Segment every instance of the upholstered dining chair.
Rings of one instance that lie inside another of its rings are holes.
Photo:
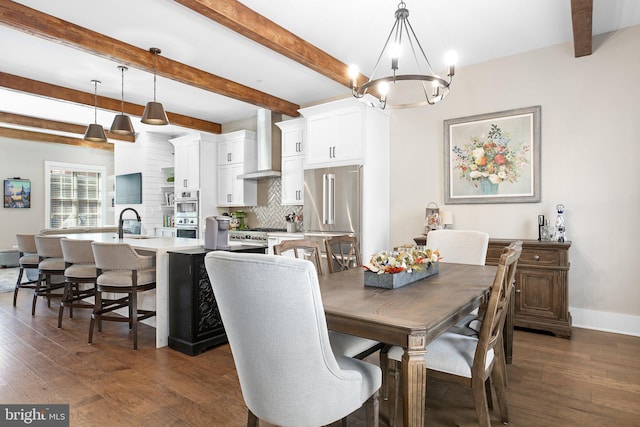
[[[489,237],[488,233],[474,230],[432,230],[427,234],[426,245],[430,249],[439,251],[442,258],[440,262],[449,263],[458,263],[467,264],[484,265],[485,263]]]
[[[60,241],[62,236],[35,235],[35,241],[39,259],[38,269],[39,271],[39,278],[34,292],[32,306],[32,315],[35,315],[35,310],[38,296],[44,296],[47,298],[47,305],[50,307],[52,291],[64,288],[65,284],[63,278],[65,267]],[[58,277],[58,279],[53,278]]]
[[[206,255],[205,264],[225,328],[237,371],[244,400],[248,408],[248,426],[258,426],[260,420],[280,426],[322,426],[342,419],[364,404],[369,426],[378,426],[378,391],[381,384],[381,373],[379,367],[366,362],[334,354],[331,349],[316,269],[310,261],[282,256],[214,251]]]
[[[325,247],[329,273],[345,270],[352,268],[360,268],[362,264],[357,236],[341,235],[339,236],[335,236],[325,239]]]
[[[19,272],[14,292],[13,302],[13,306],[16,306],[18,293],[20,288],[35,289],[37,285],[38,280],[28,280],[23,283],[23,277],[27,274],[26,269],[32,269],[37,270],[40,261],[37,252],[37,248],[35,242],[35,234],[16,234],[16,238],[19,252]]]
[[[322,262],[320,246],[317,241],[306,239],[297,239],[293,240],[285,240],[278,244],[274,245],[274,255],[290,255],[296,258],[303,258],[312,261],[319,276],[323,276],[324,272]]]
[[[81,240],[62,238],[60,242],[65,263],[65,272],[64,270],[65,284],[64,293],[60,303],[58,321],[58,328],[61,328],[65,306],[69,308],[69,316],[73,319],[73,308],[88,308],[93,309],[94,304],[85,299],[94,297],[95,293],[95,284],[97,276],[96,267],[92,249],[91,240]]]
[[[503,253],[500,259],[478,336],[467,336],[447,331],[427,346],[426,355],[427,375],[449,381],[460,383],[471,387],[480,427],[490,427],[489,407],[492,408],[491,383],[495,389],[502,422],[508,424],[508,411],[506,387],[506,375],[502,337],[504,324],[514,281],[516,268],[522,249],[522,242],[516,242]],[[403,348],[394,346],[388,353],[389,361],[389,377],[394,379],[394,388],[390,398],[390,425],[395,426],[399,395],[399,376],[397,371],[404,352]]]
[[[138,322],[156,315],[155,310],[146,310],[138,308],[138,293],[154,289],[156,285],[156,278],[155,257],[139,255],[131,245],[124,243],[110,243],[92,242],[92,247],[97,273],[94,307],[90,322],[88,343],[92,343],[95,322],[98,321],[98,330],[101,331],[101,321],[127,322],[133,333],[133,347],[136,351],[138,347]],[[128,316],[121,316],[112,312],[122,308],[128,308]],[[106,299],[104,293],[112,293],[117,295],[114,299]]]

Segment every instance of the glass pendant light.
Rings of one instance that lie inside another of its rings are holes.
[[[135,133],[131,120],[129,116],[124,114],[124,72],[129,69],[125,66],[117,66],[121,71],[122,76],[121,83],[121,91],[122,95],[121,102],[121,114],[116,115],[109,131],[116,134],[125,135],[134,135]]]
[[[154,54],[154,99],[152,102],[148,102],[145,108],[141,121],[143,123],[153,125],[168,125],[169,123],[167,116],[161,103],[156,102],[156,62],[157,54],[161,54],[161,50],[158,48],[150,48],[150,52]]]
[[[99,124],[97,124],[97,87],[101,82],[97,80],[90,81],[94,84],[94,123],[89,125],[86,131],[83,139],[88,141],[97,142],[106,142],[107,140],[103,127]]]

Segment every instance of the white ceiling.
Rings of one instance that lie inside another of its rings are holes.
[[[237,34],[171,0],[19,0],[21,4],[146,50],[151,47],[161,48],[163,56],[259,90],[302,106],[349,93],[349,89]],[[453,49],[459,53],[459,67],[561,43],[572,41],[570,0],[406,0],[411,22],[435,71],[444,69],[443,57],[446,51]],[[364,74],[370,74],[393,22],[398,0],[241,0],[245,5],[347,64],[357,63]],[[101,80],[98,95],[120,100],[121,78],[117,63],[0,25],[0,71],[73,89],[93,93],[92,79]],[[168,111],[221,124],[253,116],[257,107],[166,79],[157,77],[157,98]],[[0,110],[85,125],[93,121],[93,109],[0,89]],[[593,33],[598,34],[629,26],[640,24],[640,0],[593,0]],[[153,75],[130,67],[125,76],[125,101],[144,105],[153,97]],[[186,131],[174,126],[147,126],[134,119],[136,131],[146,130],[174,135]],[[98,120],[105,128],[110,127],[114,112],[99,111]]]

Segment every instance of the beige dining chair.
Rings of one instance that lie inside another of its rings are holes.
[[[65,284],[64,293],[60,303],[58,319],[58,328],[62,328],[62,321],[65,307],[69,307],[69,317],[73,319],[73,308],[86,308],[93,309],[94,305],[92,301],[86,300],[95,296],[95,284],[97,276],[97,272],[91,244],[92,240],[81,240],[62,238],[60,242],[65,263],[65,272],[64,270]]]
[[[378,427],[378,391],[381,384],[381,372],[379,367],[363,361],[334,354],[331,349],[316,269],[310,261],[296,258],[270,255],[214,251],[206,255],[205,264],[228,338],[245,403],[248,409],[248,426],[258,426],[259,420],[279,426],[317,426],[328,425],[345,417],[364,405],[369,426]]]
[[[15,308],[18,294],[20,288],[32,289],[36,288],[38,280],[28,280],[23,283],[23,277],[28,276],[27,270],[30,269],[37,270],[40,261],[37,252],[37,248],[35,242],[35,234],[16,234],[16,238],[19,252],[19,271],[14,292],[13,305]]]
[[[34,237],[39,259],[38,269],[39,271],[39,278],[34,293],[32,305],[32,315],[35,315],[36,304],[38,296],[45,296],[47,299],[47,307],[51,306],[52,291],[64,288],[65,284],[63,278],[65,267],[60,241],[62,236],[37,235]]]
[[[427,248],[440,251],[441,262],[448,263],[456,263],[480,265],[484,265],[485,263],[489,239],[488,233],[474,230],[431,230],[427,235],[426,244]]]
[[[522,242],[515,242],[501,256],[478,336],[467,336],[447,331],[428,345],[425,356],[427,375],[449,381],[460,383],[471,387],[474,403],[480,426],[487,427],[491,426],[489,410],[492,405],[491,384],[495,389],[502,422],[506,424],[509,420],[506,388],[506,375],[502,334],[513,286],[517,265],[522,249]],[[393,390],[390,396],[390,425],[395,427],[400,388],[398,371],[404,351],[401,347],[394,346],[388,353],[389,363],[389,378],[393,379]]]
[[[138,254],[132,246],[126,243],[110,243],[92,242],[92,246],[97,272],[94,309],[90,321],[88,342],[92,343],[95,322],[98,321],[98,329],[101,333],[101,321],[127,322],[133,333],[133,347],[136,351],[138,347],[138,322],[156,315],[155,310],[147,310],[138,308],[138,293],[154,289],[156,285],[156,279],[155,256],[145,256]],[[123,317],[113,311],[127,307],[128,315]],[[106,297],[110,294],[116,294],[114,300]]]

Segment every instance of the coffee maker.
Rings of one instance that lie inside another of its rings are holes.
[[[228,244],[228,235],[231,218],[223,216],[221,217],[215,217],[211,216],[206,218],[206,225],[204,243],[204,248],[210,250],[225,250],[231,248]]]

